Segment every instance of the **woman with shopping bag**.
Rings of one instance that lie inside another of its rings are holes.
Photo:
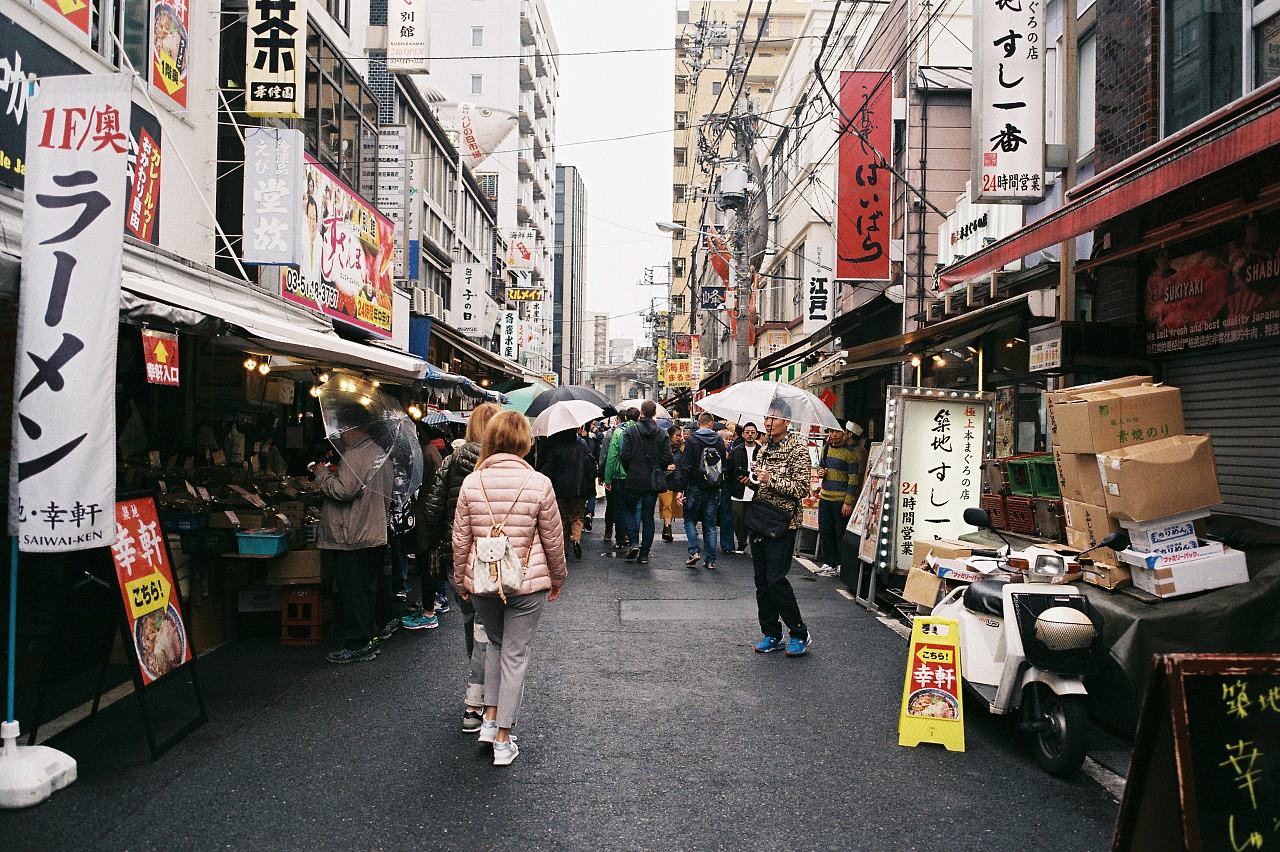
[[[489,640],[486,660],[484,691],[485,713],[478,740],[494,745],[494,765],[508,766],[520,753],[511,729],[516,725],[533,641],[544,603],[556,600],[567,577],[562,523],[552,483],[523,460],[532,447],[532,431],[525,416],[508,410],[493,417],[482,438],[480,463],[461,485],[452,532],[454,581],[460,595],[471,599]]]

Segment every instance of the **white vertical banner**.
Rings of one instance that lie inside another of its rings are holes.
[[[132,77],[123,73],[45,77],[29,106],[23,215],[21,286],[17,327],[10,483],[10,530],[24,552],[61,552],[107,546],[115,541],[116,429],[115,369],[123,243],[121,229],[124,213]]]
[[[517,359],[519,352],[519,323],[517,310],[505,309],[501,311],[500,329],[501,333],[500,344],[500,353],[502,357],[513,361]]]
[[[379,210],[396,225],[396,236],[392,253],[393,277],[400,279],[406,278],[405,253],[407,183],[408,179],[407,158],[407,133],[405,125],[383,127],[379,129],[378,176],[376,187],[376,202]]]
[[[835,284],[833,271],[834,249],[830,240],[808,238],[804,242],[802,307],[803,313],[803,330],[806,335],[811,335],[830,323],[834,315]]]
[[[304,112],[306,73],[306,44],[308,13],[308,0],[249,0],[247,15],[245,94],[245,113],[257,117],[301,118]]]
[[[429,54],[426,0],[388,0],[388,23],[387,70],[391,72],[412,73],[427,73],[429,69]]]
[[[459,333],[469,337],[488,337],[492,335],[498,319],[496,302],[487,294],[489,284],[488,267],[484,264],[456,264],[452,266],[451,281],[450,322]]]
[[[971,200],[975,202],[1032,203],[1044,198],[1045,98],[1044,8],[1041,0],[975,0],[973,16],[973,67]]]
[[[269,265],[298,265],[304,256],[304,234],[320,228],[320,212],[314,203],[304,200],[304,177],[303,138],[300,130],[265,127],[246,127],[243,196],[242,256],[246,263]]]

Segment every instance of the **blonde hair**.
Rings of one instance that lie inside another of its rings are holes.
[[[466,441],[480,444],[482,440],[487,427],[494,415],[500,413],[502,409],[496,403],[488,402],[482,404],[473,410],[469,417],[465,437]]]
[[[529,421],[524,415],[514,411],[501,411],[490,419],[481,442],[481,461],[493,455],[507,453],[522,457],[528,454],[533,445],[533,438]]]

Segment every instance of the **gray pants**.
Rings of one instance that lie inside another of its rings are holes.
[[[527,595],[510,597],[505,605],[498,597],[473,597],[477,615],[484,627],[488,640],[484,682],[484,705],[497,707],[497,723],[500,728],[511,728],[515,726],[519,713],[532,643],[548,592],[538,592]]]

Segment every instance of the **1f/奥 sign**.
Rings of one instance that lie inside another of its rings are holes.
[[[1031,203],[1044,197],[1045,142],[1044,127],[1045,98],[1044,7],[1042,0],[975,0],[973,27],[972,174],[970,196],[976,202]]]
[[[114,383],[101,378],[115,369],[123,241],[119,235],[125,199],[131,76],[98,74],[46,78],[30,103],[33,113],[27,124],[28,172],[23,205],[23,251],[13,409],[10,514],[10,533],[18,535],[20,549],[29,552],[73,551],[112,544],[115,534],[116,436]]]

